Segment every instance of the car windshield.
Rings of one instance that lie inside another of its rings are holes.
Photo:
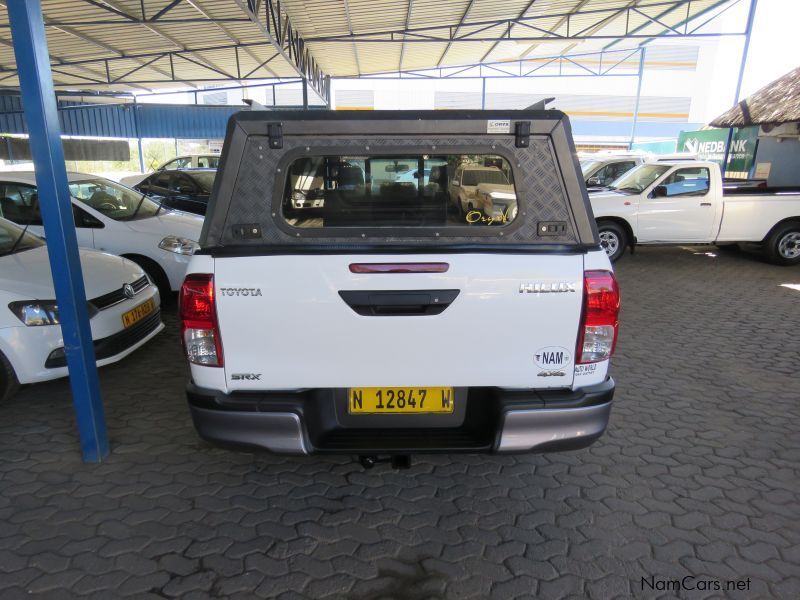
[[[500,169],[494,168],[488,169],[466,169],[463,174],[462,185],[469,186],[476,186],[483,183],[488,184],[495,184],[508,185],[509,183],[506,177]]]
[[[41,238],[28,232],[22,233],[26,229],[4,219],[0,218],[0,256],[6,255],[36,248],[44,245],[45,243]]]
[[[142,194],[124,186],[103,178],[96,178],[70,182],[69,187],[71,195],[95,210],[112,219],[119,221],[138,220],[155,216],[160,210],[160,205]]]
[[[668,165],[640,165],[626,173],[611,184],[611,188],[622,192],[637,193],[641,192],[672,167]]]
[[[190,176],[201,189],[206,193],[211,193],[216,175],[216,171],[196,171],[189,174]]]
[[[579,162],[583,174],[585,175],[592,171],[595,167],[600,164],[598,161],[592,160],[583,160]]]

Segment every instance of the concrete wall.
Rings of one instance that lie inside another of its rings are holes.
[[[779,140],[773,137],[760,137],[755,162],[755,164],[769,162],[771,166],[768,181],[768,186],[788,186],[793,187],[800,186],[800,139],[783,139]]]

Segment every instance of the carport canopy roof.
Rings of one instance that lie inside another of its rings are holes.
[[[196,86],[278,78],[306,77],[313,89],[324,93],[325,76],[360,76],[523,60],[542,61],[544,57],[593,52],[611,48],[633,48],[655,37],[682,37],[704,35],[705,22],[736,4],[737,0],[471,0],[229,0],[42,0],[54,81],[58,89],[106,91],[140,91],[163,87]],[[14,88],[19,86],[5,2],[0,1],[0,86]]]

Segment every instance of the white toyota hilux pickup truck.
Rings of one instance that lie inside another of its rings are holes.
[[[241,112],[230,119],[218,176],[201,237],[201,249],[192,257],[180,297],[182,337],[190,369],[188,400],[196,429],[203,438],[220,443],[257,447],[280,453],[357,453],[367,465],[377,456],[402,457],[421,452],[497,452],[570,450],[590,445],[607,427],[615,384],[607,373],[618,330],[619,293],[608,257],[602,250],[581,177],[567,118],[558,111],[482,111],[268,112]],[[388,163],[412,164],[418,172],[446,164],[452,171],[472,165],[500,165],[516,193],[506,219],[487,219],[472,223],[451,202],[446,177],[374,184]],[[355,184],[349,174],[356,170],[364,174]]]
[[[589,194],[602,245],[613,262],[621,257],[627,248],[637,244],[715,244],[723,246],[741,243],[759,244],[770,262],[783,265],[800,264],[800,190],[723,186],[719,165],[712,162],[679,160],[646,163],[633,169],[614,182],[609,190]]]

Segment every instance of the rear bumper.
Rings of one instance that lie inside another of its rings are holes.
[[[199,435],[206,440],[224,445],[253,447],[284,454],[338,453],[367,454],[456,453],[550,452],[579,449],[588,446],[602,435],[608,424],[615,384],[610,378],[601,384],[577,390],[505,390],[497,388],[470,388],[461,391],[466,408],[461,421],[453,426],[443,427],[432,421],[418,427],[396,426],[392,415],[382,415],[365,423],[355,423],[342,412],[344,390],[325,389],[273,392],[227,394],[197,387],[190,383],[187,392],[192,417]]]

